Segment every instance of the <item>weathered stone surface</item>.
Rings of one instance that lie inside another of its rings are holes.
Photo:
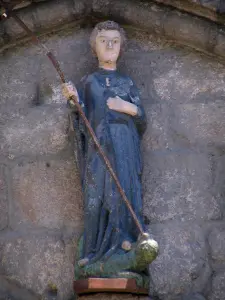
[[[188,223],[173,223],[175,222],[164,225],[160,224],[150,226],[150,231],[159,244],[160,253],[158,257],[150,266],[151,281],[150,284],[150,295],[154,296],[156,294],[161,300],[172,300],[177,298],[175,297],[184,294],[191,290],[194,292],[201,292],[206,285],[210,277],[211,272],[208,264],[207,251],[204,236],[200,227],[196,225]]]
[[[86,14],[91,12],[92,8],[92,0],[73,0],[74,5],[73,9],[73,13],[75,17],[79,16],[82,17]]]
[[[68,118],[66,109],[57,107],[39,107],[30,109],[28,115],[25,116],[21,115],[15,120],[6,124],[2,129],[2,139],[1,146],[2,154],[13,156],[29,155],[31,154],[35,155],[39,154],[39,155],[51,153],[56,153],[68,146],[67,127],[68,129]]]
[[[15,167],[12,171],[13,175],[13,188],[14,210],[11,217],[13,219],[12,223],[16,229],[18,224],[26,222],[42,227],[66,229],[72,227],[75,231],[79,233],[82,222],[82,210],[81,189],[78,174],[73,159],[70,160],[39,162],[27,164]]]
[[[169,47],[169,42],[162,36],[151,34],[143,30],[136,30],[134,31],[132,27],[127,27],[125,30],[127,39],[125,45],[125,49],[121,57],[119,64],[119,66],[121,66],[121,62],[125,59],[126,61],[130,55],[131,60],[133,60],[134,54],[140,53],[139,60],[141,57],[145,58],[147,53],[149,57],[153,55],[155,50],[159,50],[158,51],[165,49]],[[147,61],[149,67],[152,63]]]
[[[10,50],[4,53],[0,58],[0,65],[1,71],[0,75],[1,89],[0,114],[1,118],[1,122],[0,126],[9,122],[9,120],[17,120],[19,116],[23,117],[32,111],[30,109],[36,102],[52,104],[53,103],[65,103],[65,99],[56,94],[55,87],[57,87],[57,94],[60,90],[60,82],[56,72],[46,56],[39,52],[37,47],[29,44],[29,47],[23,47]],[[72,31],[60,37],[57,35],[51,37],[46,40],[43,38],[41,41],[50,49],[54,49],[53,53],[59,61],[62,69],[65,73],[67,79],[72,80],[76,83],[90,70],[93,65],[97,65],[92,57],[89,45],[89,32],[83,30],[79,31],[73,29]],[[37,86],[41,87],[38,101],[36,101],[37,96]],[[55,98],[60,99],[58,102]]]
[[[221,199],[224,199],[225,191],[225,178],[224,174],[225,164],[225,154],[224,149],[222,146],[220,150],[221,154],[221,157],[217,158],[215,164],[215,173],[214,182],[217,182],[217,186],[216,187],[218,194],[219,196],[220,194]],[[222,203],[222,210],[224,213],[224,200]]]
[[[214,261],[219,267],[220,265],[225,263],[225,223],[224,225],[220,225],[218,228],[217,226],[212,229],[209,235],[208,240],[210,248],[210,255]]]
[[[8,19],[7,19],[4,24],[5,34],[11,39],[9,40],[14,40],[18,38],[20,38],[27,35],[27,34],[23,28],[19,26],[17,22],[12,18]],[[34,21],[32,14],[28,6],[28,8],[22,10],[16,13],[18,14],[18,15],[25,24],[33,31],[35,26]]]
[[[220,100],[224,101],[224,74],[225,76],[223,65],[214,60],[209,60],[198,55],[190,52],[183,53],[179,51],[172,52],[169,48],[167,51],[159,51],[158,56],[154,55],[151,55],[153,79],[153,87],[162,103],[171,104],[187,104],[192,103],[197,104],[201,103],[208,104],[214,103],[214,105],[219,104]],[[169,62],[166,61],[169,57]]]
[[[155,104],[151,105],[146,100],[144,103],[148,121],[147,129],[143,139],[143,144],[145,152],[148,152],[154,150],[176,149],[183,148],[191,148],[190,142],[186,136],[178,133],[177,131],[181,129],[179,126],[179,115],[175,115],[176,107],[166,104]]]
[[[214,179],[215,174],[212,170],[213,162],[207,155],[193,153],[186,151],[182,151],[174,152],[167,151],[159,153],[145,153],[144,160],[145,162],[143,178],[144,192],[144,212],[151,222],[160,222],[172,219],[187,220],[213,220],[222,218],[223,197],[217,188],[219,185]]]
[[[61,24],[68,23],[76,18],[82,16],[86,15],[86,10],[89,10],[90,5],[85,2],[81,1],[67,1],[69,0],[60,1],[46,1],[46,3],[41,4],[34,6],[29,6],[28,8],[17,11],[18,15],[32,31],[36,30],[45,29],[56,26]],[[15,20],[11,18],[7,20],[4,24],[5,33],[10,39],[14,39],[22,37],[27,35],[23,28],[21,28]],[[19,4],[14,8],[19,9],[28,6],[32,1],[26,1]],[[42,1],[33,1],[36,2],[44,2]]]
[[[144,138],[145,147],[149,150],[176,149],[186,148],[187,149],[205,149],[209,148],[213,151],[218,152],[218,149],[224,147],[225,139],[225,123],[224,119],[225,111],[223,103],[225,101],[219,100],[214,102],[205,104],[201,103],[193,103],[182,105],[158,104],[150,105],[146,100],[146,110],[148,117],[148,126],[146,134]]]
[[[7,226],[8,222],[8,208],[7,185],[6,176],[4,168],[0,164],[0,230],[4,229]]]
[[[216,55],[223,55],[223,54],[225,50],[225,30],[222,28],[221,28],[218,33],[217,38],[217,44],[215,46],[214,50]]]
[[[217,274],[213,276],[212,281],[212,290],[210,294],[207,299],[210,300],[220,300],[225,298],[225,287],[224,283],[225,279],[225,271],[223,270]]]
[[[135,26],[147,27],[151,31],[159,33],[163,33],[163,27],[162,20],[165,14],[166,10],[155,5],[151,2],[136,2],[113,0],[106,0],[108,1],[100,0],[93,0],[93,12],[104,15],[111,16],[116,19],[121,19],[129,23],[137,25]]]
[[[19,3],[19,0],[18,2],[17,0],[18,4],[14,3],[17,4],[12,8],[15,10],[24,8],[30,5],[31,5],[32,1],[27,1],[25,0]]]
[[[84,17],[87,12],[91,10],[91,2],[89,1],[73,0],[75,1],[61,0],[54,1],[50,1],[42,4],[40,4],[33,9],[33,13],[35,21],[36,28],[45,29],[67,23],[74,20],[74,18]]]
[[[48,234],[42,235],[26,234],[26,236],[20,236],[14,237],[9,240],[0,240],[0,266],[5,275],[18,281],[23,287],[31,290],[40,295],[44,295],[45,291],[49,289],[49,287],[54,286],[58,289],[58,294],[57,299],[61,300],[68,299],[72,294],[74,253],[75,255],[74,241],[66,244],[56,236],[54,237]],[[42,300],[48,300],[44,296]]]
[[[180,13],[175,11],[171,11],[163,20],[164,26],[164,32],[169,38],[174,39],[185,44],[189,44],[191,43],[194,47],[203,49],[207,49],[211,38],[210,33],[211,35],[212,28],[209,26],[208,21],[204,21],[197,18],[192,17],[192,18],[188,15],[182,15],[182,21]]]
[[[183,107],[179,106],[176,113],[180,116],[179,119],[181,130],[180,135],[186,136],[186,138],[194,144],[201,143],[208,145],[214,145],[215,147],[224,145],[225,141],[225,125],[224,116],[225,114],[224,101],[216,100],[214,103],[186,105]],[[179,128],[178,130],[178,136],[179,134]]]
[[[179,51],[173,52],[163,50],[158,55],[158,61],[154,54],[146,55],[146,61],[151,61],[151,69],[145,73],[145,79],[140,75],[139,79],[149,87],[144,89],[140,83],[139,86],[144,91],[144,95],[147,99],[143,101],[146,111],[148,119],[148,126],[147,131],[144,137],[144,145],[146,150],[181,149],[204,149],[209,148],[217,153],[219,148],[223,148],[225,132],[224,119],[224,73],[222,69],[222,65],[214,61],[204,61],[195,54],[182,55]]]
[[[0,45],[1,47],[4,43],[5,33],[5,28],[3,24],[4,23],[0,23]]]
[[[221,8],[221,11],[223,6],[223,1],[219,0],[196,0],[198,1],[194,0],[187,0],[191,3],[195,3],[194,4],[196,3],[201,5],[212,9],[217,10]]]
[[[211,17],[216,15],[214,14],[208,14],[210,13],[206,9],[212,10],[213,12],[224,13],[225,11],[225,6],[223,0],[154,0],[157,2],[162,3],[167,5],[171,5],[179,9],[182,9],[189,12],[199,15],[207,17]]]
[[[0,275],[0,300],[40,300],[40,297],[27,290],[22,287],[21,287],[15,282],[11,280],[10,279]]]
[[[35,23],[36,28],[44,29],[58,25],[63,24],[64,22],[68,23],[68,22],[72,21],[73,17],[72,9],[73,9],[72,5],[72,1],[65,0],[61,1],[58,0],[54,1],[49,1],[45,3],[40,3],[39,5],[35,6],[35,8],[33,12]]]
[[[223,0],[208,0],[204,1],[198,0],[154,0],[154,2],[156,2],[160,4],[163,4],[174,7],[179,10],[183,12],[187,12],[193,15],[194,16],[195,15],[203,17],[210,20],[215,21],[218,23],[224,24],[225,22],[225,18],[223,14],[224,10],[224,4]]]
[[[39,76],[40,64],[41,60],[36,47],[26,47],[18,49],[10,50],[0,57],[0,63],[1,71],[0,75],[1,89],[1,100],[0,104],[1,118],[1,122],[0,126],[2,131],[2,125],[4,125],[10,120],[15,120],[20,116],[21,112],[25,114],[30,107],[33,106],[33,100],[36,95],[36,86],[39,80]],[[47,59],[44,57],[45,61]]]
[[[192,293],[187,295],[186,295],[181,299],[184,300],[205,300],[205,297],[198,293]]]

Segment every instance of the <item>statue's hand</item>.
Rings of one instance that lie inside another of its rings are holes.
[[[74,96],[78,102],[78,93],[76,88],[73,83],[69,81],[70,82],[68,82],[64,84],[62,84],[62,92],[64,96],[68,99],[73,97]]]
[[[108,98],[107,103],[108,107],[113,110],[124,113],[134,116],[137,114],[137,106],[124,100],[117,96],[114,98]]]

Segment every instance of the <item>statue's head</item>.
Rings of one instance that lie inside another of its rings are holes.
[[[116,62],[120,54],[121,50],[125,43],[125,35],[124,31],[116,22],[112,21],[106,21],[97,24],[92,32],[90,39],[90,43],[93,51],[98,58],[99,61],[104,62]]]

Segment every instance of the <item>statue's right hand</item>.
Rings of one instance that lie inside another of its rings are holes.
[[[72,82],[70,80],[69,82],[62,84],[62,92],[64,96],[68,99],[73,97],[74,96],[78,102],[78,93],[76,88]]]

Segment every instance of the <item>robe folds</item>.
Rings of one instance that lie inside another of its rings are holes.
[[[146,120],[145,113],[140,100],[138,90],[130,78],[115,71],[99,69],[94,73],[83,78],[77,88],[79,97],[79,102],[97,137],[99,142],[117,175],[122,187],[138,218],[143,227],[142,204],[142,189],[141,184],[142,162],[140,150],[140,140],[146,128]],[[82,121],[77,114],[74,120],[74,125],[79,148],[79,164],[81,175],[82,185],[84,196],[84,234],[83,257],[103,259],[113,253],[123,253],[121,246],[122,242],[126,240],[132,243],[136,241],[139,233],[131,215],[121,197],[114,182],[105,166],[103,161],[98,152]],[[124,100],[134,104],[138,106],[138,112],[136,116],[132,116],[109,109],[107,105],[107,98],[118,96]]]

